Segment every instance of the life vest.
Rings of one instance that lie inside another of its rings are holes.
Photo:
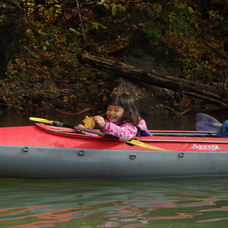
[[[136,136],[138,137],[143,136],[153,136],[149,131],[140,129],[141,128],[137,127],[138,129]]]

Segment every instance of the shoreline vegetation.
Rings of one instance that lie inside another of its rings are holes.
[[[71,1],[63,2],[59,0],[54,1],[50,0],[44,1],[39,0],[19,1],[5,0],[0,3],[0,33],[2,38],[0,42],[0,50],[2,54],[0,61],[0,113],[34,113],[40,110],[76,115],[84,112],[91,114],[102,112],[102,105],[120,84],[119,75],[100,69],[96,69],[80,63],[76,56],[83,51],[105,59],[124,63],[127,55],[135,59],[139,52],[129,54],[129,50],[140,50],[141,46],[137,46],[137,42],[132,47],[132,41],[135,36],[141,36],[142,40],[138,44],[144,44],[144,50],[149,50],[152,46],[159,50],[163,49],[169,62],[176,66],[176,60],[180,65],[177,77],[220,90],[227,90],[228,70],[228,45],[227,41],[228,29],[228,5],[226,1],[216,0],[203,1],[195,0],[181,1],[183,0],[156,1],[152,2],[144,0],[121,0],[117,4],[109,0],[93,1]],[[154,107],[159,108],[176,115],[182,115],[190,112],[226,110],[226,105],[210,102],[184,94],[180,89],[170,91],[164,87],[159,90],[149,88],[139,80],[130,84],[132,95],[144,100],[153,100]],[[154,68],[159,66],[157,59],[163,60],[165,56],[156,51],[154,62]],[[143,57],[141,63],[136,67],[140,69],[149,66]],[[167,70],[169,66],[162,65],[159,70]],[[170,53],[177,53],[173,57]],[[149,42],[144,41],[146,36]],[[145,109],[149,104],[145,104]]]

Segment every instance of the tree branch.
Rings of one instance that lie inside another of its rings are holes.
[[[207,86],[184,79],[165,75],[161,75],[157,73],[145,71],[123,63],[91,55],[85,52],[83,52],[76,55],[80,63],[84,64],[97,69],[119,75],[131,81],[137,82],[139,81],[147,83],[158,87],[165,88],[181,93],[198,98],[210,101],[224,106],[228,106],[228,92],[225,90],[219,90],[214,87]]]

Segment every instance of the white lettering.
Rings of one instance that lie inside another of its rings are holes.
[[[201,150],[217,150],[222,149],[218,147],[220,146],[214,144],[210,145],[195,144],[192,144],[194,145],[190,148]]]

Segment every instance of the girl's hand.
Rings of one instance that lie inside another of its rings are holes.
[[[94,116],[93,119],[98,126],[99,128],[103,129],[105,127],[106,123],[103,117],[98,115],[99,116]]]
[[[80,130],[80,129],[77,128],[80,127],[78,128],[83,128],[85,127],[81,124],[78,125],[74,127],[78,132],[85,134],[85,132]]]

